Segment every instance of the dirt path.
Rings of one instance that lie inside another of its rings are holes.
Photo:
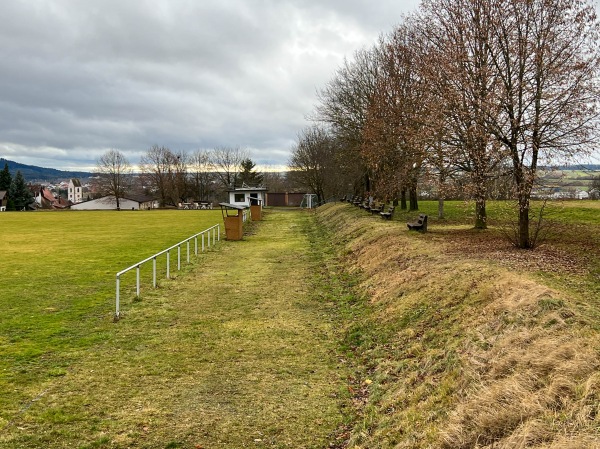
[[[339,408],[345,377],[337,363],[333,310],[318,300],[311,274],[321,263],[319,253],[311,246],[307,232],[314,224],[309,214],[272,211],[242,242],[223,242],[217,252],[210,253],[193,269],[145,296],[142,301],[129,304],[120,323],[107,325],[105,344],[86,354],[60,379],[50,379],[47,392],[10,426],[8,434],[0,439],[0,447],[189,448],[241,448],[245,447],[326,448],[331,436],[342,420]]]

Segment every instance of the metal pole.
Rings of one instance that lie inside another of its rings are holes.
[[[139,299],[140,296],[140,268],[139,264],[136,268],[136,294]]]
[[[178,272],[181,268],[181,261],[180,263],[181,255],[181,245],[178,245],[177,248],[177,258],[178,256],[177,268]]]
[[[217,225],[217,229],[218,241],[220,241],[220,225]]]
[[[210,229],[207,233],[207,245],[209,249],[211,245],[211,242]]]
[[[118,274],[116,277],[116,306],[115,317],[117,318],[119,317],[120,309],[120,278]]]
[[[194,239],[195,241],[195,254],[197,257],[198,253],[198,239],[196,235]]]
[[[190,261],[190,243],[188,239],[187,244],[187,262],[189,265]]]
[[[202,242],[201,246],[202,248],[202,252],[206,251],[205,250],[205,240],[204,231],[202,234]]]
[[[153,286],[155,289],[157,285],[156,274],[156,267],[157,263],[156,261],[156,257],[154,257],[153,260]]]
[[[167,279],[170,279],[170,251],[171,250],[167,251],[167,271],[166,275]]]

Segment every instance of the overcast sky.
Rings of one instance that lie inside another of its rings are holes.
[[[109,149],[121,150],[134,166],[151,145],[164,145],[177,152],[220,146],[247,148],[257,165],[285,166],[298,131],[308,124],[305,117],[314,110],[317,89],[323,87],[343,61],[358,49],[373,46],[379,34],[388,32],[402,20],[402,15],[416,10],[419,0],[331,0],[13,0],[0,2],[0,56],[0,157],[27,164],[62,169],[92,169],[99,156]]]

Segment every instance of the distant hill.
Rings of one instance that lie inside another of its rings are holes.
[[[2,158],[0,158],[0,171],[4,168],[5,164],[8,164],[8,168],[13,178],[18,170],[19,170],[27,182],[54,181],[72,178],[87,178],[94,175],[90,172],[78,171],[66,171],[23,164]]]

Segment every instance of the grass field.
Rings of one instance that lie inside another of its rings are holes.
[[[0,425],[1,428],[43,391],[45,384],[65,375],[69,366],[104,340],[113,331],[110,324],[115,302],[115,274],[122,269],[213,225],[222,221],[220,211],[145,211],[97,212],[80,212],[3,213],[0,217],[3,236],[0,242],[0,271],[3,275],[0,290]],[[123,308],[127,314],[127,304],[132,302],[135,273],[123,279]],[[150,270],[144,270],[146,281],[150,275]],[[150,282],[145,282],[146,290],[150,289]]]
[[[321,275],[322,253],[309,236],[319,237],[312,223],[313,215],[300,212],[270,214],[261,225],[250,225],[244,242],[223,242],[171,282],[163,281],[160,289],[143,291],[142,301],[124,301],[122,320],[113,324],[114,272],[221,220],[220,213],[170,212],[10,214],[2,217],[18,237],[5,244],[3,255],[12,247],[16,264],[3,261],[2,270],[9,270],[15,285],[2,290],[0,447],[5,448],[225,448],[262,447],[325,448],[345,419],[340,408],[346,396],[346,365],[339,361],[333,302],[324,291],[334,288],[329,278]],[[47,240],[46,257],[32,257],[35,252],[22,243],[35,240],[39,230],[51,224],[56,228],[71,226],[83,235],[67,243],[64,237]],[[61,276],[48,269],[50,259],[53,267],[61,267]],[[37,271],[43,275],[37,278],[30,276]]]
[[[535,251],[516,250],[502,237],[509,207],[505,202],[489,202],[490,230],[472,230],[473,205],[447,201],[445,219],[437,219],[437,202],[420,202],[421,211],[430,215],[428,234],[408,232],[405,223],[417,213],[398,211],[390,223],[346,204],[325,205],[314,213],[268,209],[263,222],[249,225],[244,242],[223,242],[153,291],[146,269],[140,302],[133,299],[135,273],[123,279],[122,321],[113,323],[115,272],[222,220],[220,212],[190,211],[27,213],[0,214],[7,238],[0,243],[0,272],[6,274],[0,292],[0,448],[241,448],[245,447],[344,448],[351,449],[517,447],[543,449],[600,447],[600,201],[552,203],[546,210],[553,231]]]

